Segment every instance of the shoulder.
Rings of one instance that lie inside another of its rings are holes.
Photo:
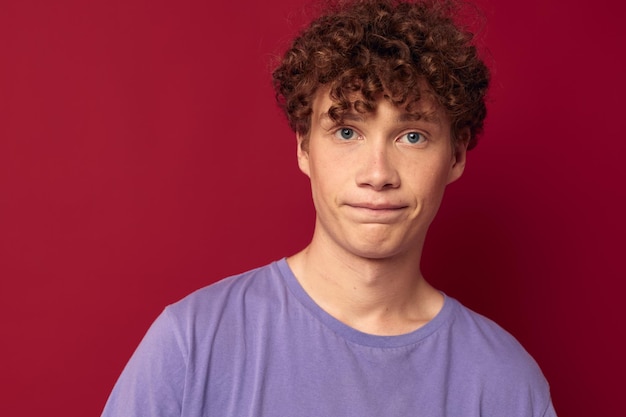
[[[452,330],[456,333],[460,334],[467,343],[466,347],[471,353],[496,359],[500,359],[508,361],[512,359],[523,361],[530,358],[528,354],[517,340],[507,331],[492,320],[466,307],[459,302],[453,299],[448,300],[454,304],[454,318],[452,324]]]
[[[195,291],[182,299],[166,307],[160,319],[166,321],[171,333],[178,339],[184,352],[189,352],[196,346],[218,339],[226,342],[236,339],[256,324],[275,316],[285,304],[286,291],[280,265],[285,261],[281,260],[246,272],[228,277]]]
[[[484,393],[490,393],[495,394],[484,396],[483,401],[490,403],[504,402],[500,406],[507,404],[514,407],[533,408],[533,413],[527,415],[541,415],[537,412],[550,403],[549,386],[537,363],[518,341],[508,332],[492,320],[467,308],[454,299],[450,301],[455,304],[454,320],[451,325],[450,332],[450,337],[457,340],[452,349],[457,350],[457,357],[463,357],[468,372],[476,378],[475,383],[480,385]]]
[[[536,362],[516,339],[516,338],[492,320],[466,307],[454,299],[449,301],[455,304],[455,313],[451,328],[452,335],[463,341],[462,348],[465,355],[472,358],[477,365],[483,365],[489,367],[492,372],[513,372],[517,374],[538,371]]]
[[[277,261],[264,266],[224,278],[214,283],[197,290],[165,308],[174,317],[190,317],[204,316],[208,313],[213,313],[217,310],[239,307],[243,301],[249,306],[258,304],[261,299],[272,297],[282,288],[282,282],[279,264],[283,261]]]

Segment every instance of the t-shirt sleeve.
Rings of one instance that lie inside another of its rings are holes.
[[[169,312],[166,308],[152,325],[135,351],[119,378],[103,410],[102,417],[163,417],[180,416],[186,366],[186,356],[182,346],[182,340],[177,331]]]
[[[542,417],[557,417],[557,415],[553,406],[553,404],[551,400],[550,399],[548,406],[545,411],[545,412]]]

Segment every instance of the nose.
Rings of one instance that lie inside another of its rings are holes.
[[[378,144],[374,143],[366,144],[362,147],[356,179],[357,185],[363,187],[370,187],[376,190],[381,190],[391,188],[397,188],[400,184],[400,177],[392,156],[392,150],[388,148],[388,144],[382,143]]]

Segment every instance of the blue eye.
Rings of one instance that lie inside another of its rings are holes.
[[[417,132],[410,132],[402,136],[403,140],[411,144],[416,144],[421,142],[425,140],[425,138],[421,133]]]
[[[345,140],[354,138],[355,134],[354,130],[349,128],[340,128],[335,134],[335,136],[341,139],[345,139]]]

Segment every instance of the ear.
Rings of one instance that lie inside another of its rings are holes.
[[[298,165],[301,171],[310,178],[309,154],[308,151],[308,137],[304,136],[297,132],[297,153]]]
[[[467,148],[469,143],[470,136],[470,132],[469,128],[464,128],[459,134],[454,146],[453,153],[452,163],[448,178],[448,184],[453,182],[460,178],[463,173],[465,168],[467,152]]]

